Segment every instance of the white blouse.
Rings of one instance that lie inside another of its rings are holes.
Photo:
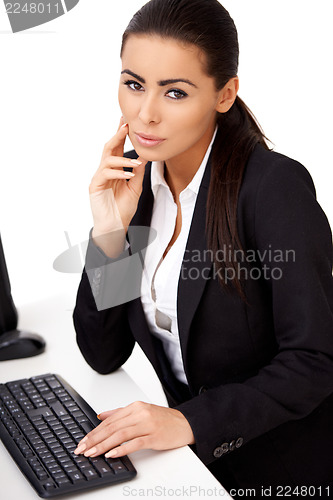
[[[180,193],[179,198],[181,208],[182,226],[179,235],[163,260],[163,255],[174,233],[177,214],[177,206],[169,187],[164,178],[164,162],[152,162],[151,173],[151,183],[154,199],[151,227],[158,235],[148,247],[145,256],[145,262],[141,288],[141,300],[147,322],[151,332],[161,339],[165,352],[175,376],[182,382],[188,384],[184,370],[179,337],[177,317],[177,290],[182,261],[185,251],[197,196],[216,133],[216,129],[204,158],[199,168],[191,181],[184,190]]]

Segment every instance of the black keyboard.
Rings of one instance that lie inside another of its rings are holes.
[[[47,498],[76,491],[124,481],[131,479],[136,475],[136,470],[127,456],[112,459],[102,456],[91,458],[73,454],[77,444],[83,437],[100,423],[94,411],[78,393],[59,375],[47,374],[26,379],[0,384],[0,437],[9,452],[21,470],[41,497]]]

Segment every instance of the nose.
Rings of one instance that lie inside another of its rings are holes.
[[[156,123],[160,123],[160,116],[159,107],[156,99],[151,95],[145,94],[147,95],[142,96],[140,109],[139,116],[140,120],[145,124]]]

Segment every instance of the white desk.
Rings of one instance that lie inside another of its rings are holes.
[[[68,297],[54,297],[39,303],[18,308],[20,315],[19,327],[42,334],[47,343],[46,351],[42,355],[25,359],[0,362],[0,383],[47,373],[58,373],[78,391],[97,412],[125,405],[136,400],[150,401],[124,369],[108,375],[99,375],[86,364],[76,344],[75,333],[72,322],[72,299]],[[104,488],[87,491],[73,496],[82,495],[82,498],[97,500],[120,500],[128,497],[155,498],[159,496],[169,498],[183,496],[195,499],[202,497],[215,497],[231,498],[221,485],[187,446],[180,449],[160,452],[149,450],[144,450],[131,454],[130,457],[137,471],[136,478],[128,482]],[[4,446],[0,442],[0,471],[1,497],[7,500],[16,500],[20,498],[27,500],[35,500],[39,498],[9,455]],[[74,496],[60,497],[66,500]]]

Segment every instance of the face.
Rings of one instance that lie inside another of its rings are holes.
[[[129,137],[138,155],[148,160],[160,160],[164,161],[182,156],[200,155],[206,151],[215,129],[216,113],[221,96],[215,87],[214,79],[204,72],[204,56],[198,48],[192,45],[185,46],[174,39],[164,39],[157,36],[131,35],[125,45],[122,57],[122,71],[119,88],[119,102],[125,122],[129,123]]]

